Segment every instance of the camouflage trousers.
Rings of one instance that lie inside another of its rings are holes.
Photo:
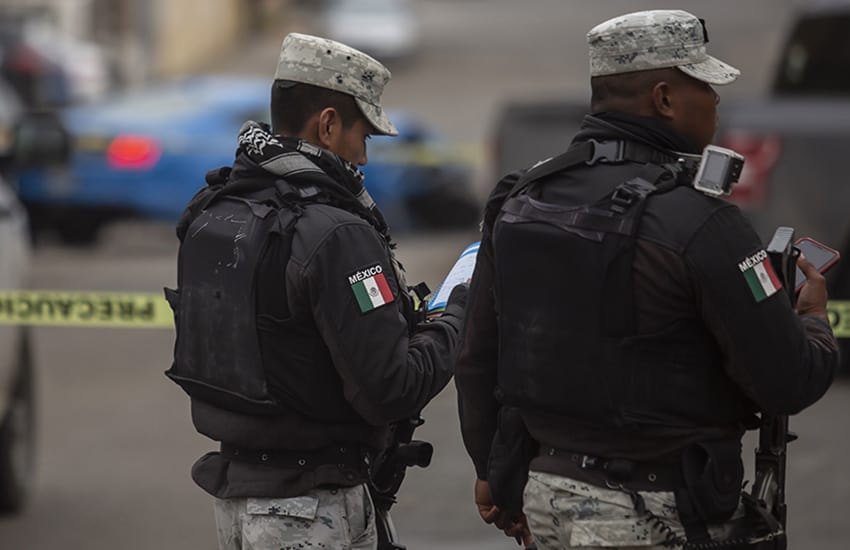
[[[345,550],[376,550],[377,544],[374,508],[365,484],[349,488],[329,489],[315,489],[302,496],[290,498],[249,498],[215,499],[215,514],[220,550],[306,550],[310,549]]]
[[[531,471],[524,492],[524,512],[539,550],[618,548],[622,550],[642,549],[682,548],[677,544],[670,545],[671,540],[684,540],[685,532],[679,518],[673,492],[640,492],[648,513],[640,516],[636,513],[631,497],[623,491],[603,488],[561,476]],[[713,540],[722,540],[728,536],[730,528],[724,525],[708,525],[708,531]],[[743,507],[735,515],[743,515]]]

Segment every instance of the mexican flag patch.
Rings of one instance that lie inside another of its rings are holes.
[[[756,301],[759,302],[771,296],[780,289],[782,285],[773,268],[768,258],[766,251],[762,250],[738,263],[738,265]]]
[[[377,264],[368,268],[359,271],[348,277],[348,279],[362,314],[394,301],[393,295],[387,282],[380,264]]]

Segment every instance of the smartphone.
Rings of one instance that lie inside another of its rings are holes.
[[[820,273],[824,273],[830,268],[839,260],[840,256],[839,252],[809,237],[804,237],[799,239],[795,242],[795,246],[799,249],[806,259],[814,265]],[[796,269],[795,290],[799,291],[806,282],[806,277],[798,266]]]

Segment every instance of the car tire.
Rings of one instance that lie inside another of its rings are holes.
[[[26,331],[20,341],[18,355],[18,369],[9,407],[0,425],[0,514],[6,515],[20,512],[25,504],[30,493],[33,482],[35,450],[35,387],[29,334]]]
[[[96,244],[99,232],[104,223],[99,219],[89,219],[83,220],[73,219],[63,220],[57,224],[57,229],[61,239],[64,244],[74,246],[88,246]]]
[[[482,214],[482,208],[472,193],[459,182],[455,185],[447,185],[437,186],[425,194],[417,196],[408,202],[408,207],[419,225],[427,229],[466,229],[475,227]]]

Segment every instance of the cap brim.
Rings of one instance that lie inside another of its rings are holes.
[[[735,81],[740,74],[740,70],[718,59],[708,55],[706,60],[699,63],[676,66],[686,74],[698,80],[715,85],[722,85],[729,84]]]
[[[356,103],[363,114],[375,129],[377,134],[392,136],[397,136],[399,132],[386,115],[383,109],[366,102],[358,98],[355,98]]]

